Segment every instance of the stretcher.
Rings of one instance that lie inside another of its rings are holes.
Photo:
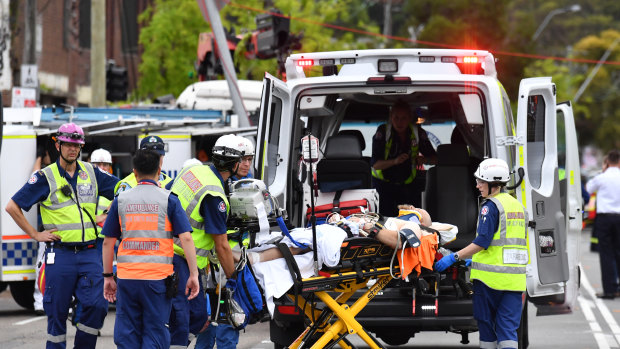
[[[369,332],[365,330],[355,317],[379,292],[389,284],[392,279],[399,276],[400,270],[399,266],[392,263],[393,249],[371,238],[357,237],[346,239],[343,243],[341,249],[341,263],[336,267],[322,270],[319,275],[302,279],[299,274],[291,256],[287,256],[288,248],[280,247],[284,255],[295,284],[287,295],[298,307],[309,322],[308,326],[298,338],[288,348],[329,348],[337,344],[344,348],[352,348],[352,344],[348,341],[347,336],[357,335],[371,348],[382,348],[381,344]],[[357,291],[369,287],[366,291],[354,301],[349,301]]]

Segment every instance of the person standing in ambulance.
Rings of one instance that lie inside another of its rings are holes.
[[[153,150],[160,155],[160,168],[163,164],[165,153],[165,144],[162,139],[158,136],[147,136],[141,140],[139,148],[141,150],[148,149]],[[121,192],[131,189],[137,185],[137,181],[133,172],[120,181],[115,188],[115,194],[117,195]],[[167,184],[172,182],[172,178],[163,172],[161,172],[158,181],[161,187],[165,187]]]
[[[473,296],[474,316],[478,324],[481,348],[518,348],[518,339],[517,330],[520,324],[524,295],[526,288],[526,266],[529,261],[527,241],[527,219],[525,210],[522,204],[509,194],[501,191],[509,180],[509,169],[507,163],[500,159],[491,158],[483,160],[474,174],[478,189],[485,200],[479,213],[476,237],[473,242],[459,251],[445,256],[435,263],[435,270],[442,272],[457,261],[471,258],[470,280],[473,280]]]
[[[104,273],[104,297],[110,302],[116,301],[116,320],[114,328],[114,341],[118,348],[170,348],[170,336],[167,326],[170,316],[172,298],[176,295],[175,282],[176,278],[173,274],[173,237],[181,244],[189,266],[189,277],[183,281],[185,286],[181,291],[189,300],[198,296],[199,287],[194,244],[191,235],[192,228],[178,198],[167,190],[160,188],[157,181],[161,168],[158,154],[151,150],[138,150],[133,160],[134,172],[138,184],[130,191],[120,193],[112,204],[102,233],[105,237],[103,249]],[[118,285],[114,278],[113,270],[114,246],[117,239],[123,237],[119,247],[117,269]]]
[[[47,348],[66,348],[66,324],[70,303],[74,294],[82,305],[82,315],[78,324],[74,344],[75,348],[95,348],[97,336],[107,312],[107,301],[100,295],[103,287],[102,258],[96,247],[96,238],[95,211],[99,194],[112,200],[118,178],[95,168],[90,164],[79,160],[82,147],[85,143],[83,129],[74,123],[60,125],[57,134],[56,146],[60,156],[56,162],[33,174],[26,184],[15,194],[6,206],[6,210],[22,230],[35,240],[48,243],[45,254],[46,267],[45,271],[46,287],[43,299],[45,313],[48,317],[48,325]],[[39,202],[44,230],[40,232],[30,225],[21,209],[28,210],[35,204]]]
[[[373,138],[371,164],[372,168],[373,184],[379,194],[379,213],[385,216],[393,217],[398,215],[397,204],[411,203],[417,207],[421,207],[421,192],[423,188],[424,179],[417,176],[417,168],[425,162],[434,162],[436,158],[436,153],[425,131],[418,125],[414,123],[412,113],[408,104],[402,101],[398,101],[392,106],[388,123],[379,126]]]
[[[230,279],[235,269],[233,257],[227,236],[227,221],[230,208],[224,187],[228,178],[236,174],[245,149],[236,135],[222,135],[215,143],[212,153],[213,166],[201,165],[186,167],[167,188],[177,195],[193,228],[192,236],[196,247],[197,265],[200,270],[209,265],[209,256],[215,256],[225,275],[229,279],[224,287],[235,289],[235,280]],[[215,331],[215,326],[210,326],[205,297],[197,297],[189,301],[180,293],[173,300],[173,308],[170,321],[171,347],[187,347],[189,340],[188,332],[197,335],[204,332]],[[217,337],[217,345],[218,349],[236,348],[239,333],[231,327],[229,333]],[[180,248],[175,245],[174,266],[182,282],[188,270],[188,265]],[[178,288],[182,289],[182,283]]]

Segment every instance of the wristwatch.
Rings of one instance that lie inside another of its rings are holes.
[[[107,277],[112,277],[115,275],[112,273],[102,273],[102,275],[104,278]]]
[[[376,237],[380,230],[384,228],[383,225],[382,225],[378,223],[374,223],[372,227],[368,231],[368,237],[372,238],[376,238]]]
[[[461,261],[460,260],[458,253],[455,253],[453,254],[455,261],[459,262],[457,261]]]

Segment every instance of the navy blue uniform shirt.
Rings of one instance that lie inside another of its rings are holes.
[[[205,227],[205,232],[209,234],[213,234],[217,235],[222,234],[226,234],[227,230],[226,222],[227,220],[226,204],[223,199],[217,196],[206,195],[201,203],[200,212],[204,219]],[[220,181],[222,188],[225,188],[225,183],[219,172],[212,164],[211,169]],[[166,189],[170,189],[175,181],[166,184]]]
[[[50,195],[49,185],[47,179],[41,170],[35,172],[24,186],[11,198],[23,210],[28,211],[36,203],[44,201]],[[119,179],[115,176],[94,167],[94,171],[98,188],[98,195],[103,196],[111,200],[114,198],[114,188]],[[64,177],[76,193],[77,179],[80,172],[77,168],[72,177],[59,165],[60,157],[57,162],[60,175]]]
[[[473,243],[485,249],[489,247],[493,239],[493,237],[499,226],[499,211],[496,205],[490,200],[486,200],[483,204],[480,211],[478,219],[477,235],[473,241]]]
[[[168,202],[167,215],[173,229],[173,235],[176,236],[185,232],[192,232],[193,230],[177,196],[173,194],[168,196]],[[113,200],[101,233],[106,236],[117,238],[117,239],[121,238],[121,230],[118,212],[118,196]],[[145,183],[151,183],[158,186],[157,182],[150,180],[144,180],[139,183],[139,185],[152,185],[150,184],[142,184]]]

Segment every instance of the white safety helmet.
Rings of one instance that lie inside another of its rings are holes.
[[[252,142],[248,139],[244,137],[240,136],[238,136],[241,141],[243,142],[244,152],[243,156],[253,156],[255,155],[254,150],[254,146]]]
[[[212,151],[212,158],[214,166],[219,170],[229,171],[233,172],[233,168],[236,163],[240,162],[245,150],[244,142],[240,141],[240,137],[230,134],[224,135],[217,139]]]
[[[91,160],[89,160],[93,163],[105,163],[112,164],[112,158],[110,152],[104,149],[100,148],[95,150],[91,153]]]
[[[490,183],[501,183],[506,184],[510,179],[510,174],[509,168],[507,164],[504,160],[495,158],[490,158],[482,161],[475,172],[474,175],[476,178],[484,181]]]

